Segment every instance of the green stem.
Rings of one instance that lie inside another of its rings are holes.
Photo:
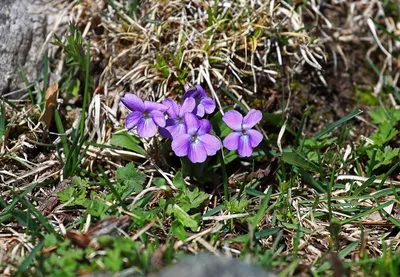
[[[223,181],[224,189],[224,193],[225,201],[229,201],[230,200],[229,198],[228,181],[226,168],[222,152],[221,150],[220,155],[220,162],[222,171]]]

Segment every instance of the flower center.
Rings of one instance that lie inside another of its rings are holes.
[[[144,112],[143,113],[143,118],[145,119],[149,119],[150,117],[150,112],[146,111]]]
[[[247,130],[246,129],[242,129],[241,132],[242,136],[244,136],[248,135]]]
[[[175,119],[176,123],[179,124],[183,124],[184,122],[182,117],[179,117]]]
[[[195,133],[191,135],[190,141],[191,143],[195,143],[198,139],[198,135],[199,134]]]

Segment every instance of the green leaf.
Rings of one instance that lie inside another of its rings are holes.
[[[120,132],[122,133],[117,133],[112,136],[110,143],[113,145],[126,148],[139,154],[145,155],[146,153],[144,149],[141,146],[137,145],[141,142],[138,139],[126,132]]]
[[[319,172],[319,167],[313,163],[309,162],[307,159],[295,152],[288,151],[284,151],[286,152],[283,152],[281,159],[285,162],[292,165],[296,166],[303,169],[315,172]]]
[[[230,151],[226,154],[228,155],[225,155],[225,160],[224,158],[225,165],[228,164],[233,161],[240,156],[238,155],[237,151]]]
[[[377,177],[373,176],[367,180],[360,186],[359,186],[353,194],[353,196],[357,196],[358,195],[362,192],[368,187],[373,184],[376,178]]]
[[[188,214],[180,207],[176,204],[175,203],[172,207],[172,210],[175,217],[181,222],[183,226],[189,228],[193,231],[195,231],[197,230],[200,219],[200,214],[193,215],[191,216]]]
[[[57,244],[58,243],[57,236],[56,238],[55,234],[47,234],[44,239],[44,245],[45,247],[49,247]]]
[[[224,209],[224,205],[220,205],[218,206],[213,209],[208,211],[207,213],[203,214],[202,218],[203,217],[206,217],[211,216],[219,212]]]
[[[311,233],[312,231],[313,230],[303,227],[299,226],[296,224],[282,222],[282,225],[287,228],[290,229],[297,230],[307,233]]]
[[[93,192],[92,192],[90,196],[91,200],[86,204],[87,212],[90,214],[97,217],[105,217],[110,207],[108,206],[103,202],[96,197],[99,197],[109,202],[113,201],[112,200],[112,195],[98,195],[97,193]]]
[[[373,122],[378,125],[388,122],[390,122],[390,118],[383,108],[381,107],[378,108],[370,111],[369,114]]]
[[[74,81],[73,79],[69,85],[68,90],[75,98],[77,96],[80,90],[80,84],[81,86],[79,79],[74,79]]]
[[[142,187],[144,183],[145,179],[145,174],[142,173],[136,170],[134,164],[130,163],[124,167],[120,168],[118,168],[116,174],[117,178],[123,182],[127,189],[130,193],[134,192],[138,192],[142,191]]]
[[[63,190],[61,191],[57,194],[59,199],[62,203],[65,203],[69,201],[73,196],[75,192],[75,190],[72,186],[68,186]]]
[[[310,185],[319,192],[322,193],[326,193],[326,189],[324,189],[322,184],[318,181],[313,179],[313,177],[305,170],[301,168],[298,168],[297,170],[302,178],[303,182],[304,182]]]
[[[175,174],[173,181],[174,186],[179,189],[184,190],[186,190],[186,185],[183,178],[182,173],[183,172],[179,171]]]
[[[249,188],[245,188],[244,190],[246,194],[252,196],[256,196],[256,197],[260,196],[264,197],[266,194],[255,189]]]
[[[88,185],[88,181],[76,176],[74,178],[73,176],[72,182],[76,187],[81,188],[86,188]]]
[[[383,151],[380,149],[377,150],[375,157],[375,164],[373,168],[373,170],[374,170],[382,166],[391,164],[394,160],[399,154],[399,149],[397,148],[393,149],[389,146],[386,146]],[[367,154],[371,160],[373,155],[374,150],[367,150]]]
[[[282,229],[278,227],[274,228],[272,228],[264,230],[257,232],[254,233],[256,239],[260,239],[268,237],[277,233]]]
[[[152,191],[151,193],[149,193],[135,203],[134,208],[142,208],[146,206],[152,198],[153,198],[154,194]]]
[[[248,200],[244,198],[239,201],[237,200],[229,201],[224,204],[227,210],[228,210],[232,213],[240,213],[244,212],[249,203],[250,203],[249,200]]]
[[[75,205],[85,206],[88,200],[86,198],[86,189],[84,188],[80,189],[70,185],[71,186],[68,186],[57,194],[59,198],[62,203],[67,203],[66,207],[67,206],[77,206]]]
[[[382,146],[387,143],[391,141],[398,133],[398,132],[390,123],[386,122],[379,126],[379,130],[376,130],[372,136],[369,138],[373,140],[375,145],[380,146]]]
[[[369,112],[369,116],[370,115],[372,120],[375,124],[380,125],[386,123],[390,123],[390,125],[395,126],[400,119],[400,110],[391,109],[387,109],[383,107],[380,107],[376,109]]]
[[[187,237],[186,232],[184,226],[178,221],[176,220],[172,222],[171,229],[172,233],[179,239],[183,241],[187,239]]]
[[[158,198],[157,203],[158,201],[158,206],[163,209],[166,207],[167,201],[166,199],[162,198]]]
[[[116,248],[117,249],[110,249],[107,251],[107,255],[104,259],[104,263],[106,267],[111,269],[113,272],[117,272],[120,271],[123,264],[123,259],[121,259],[121,253],[120,249]]]
[[[29,212],[30,211],[13,210],[11,213],[12,217],[16,220],[17,220],[20,225],[26,227],[27,231],[29,231],[30,232],[34,230],[38,230],[39,226],[36,221],[32,220],[31,215]]]
[[[185,212],[189,212],[191,209],[195,209],[199,207],[208,199],[209,195],[203,192],[199,191],[200,190],[196,187],[193,191],[187,190],[182,193],[176,194],[178,198],[178,202],[182,208]]]
[[[232,129],[229,128],[222,119],[222,115],[220,111],[217,111],[210,121],[211,121],[213,128],[218,137],[223,138],[227,136],[228,134],[232,132]],[[230,107],[225,108],[224,111],[226,111],[231,109],[234,108],[230,106]]]
[[[166,78],[168,77],[170,73],[169,72],[168,64],[166,60],[164,55],[156,55],[156,58],[157,64],[155,64],[155,68],[159,70],[163,73],[164,77]]]
[[[321,149],[325,147],[329,146],[336,142],[338,139],[337,137],[329,138],[325,137],[318,140],[314,138],[311,138],[304,141],[304,147],[309,148],[307,149],[314,150]]]
[[[166,180],[164,178],[160,177],[155,177],[153,180],[153,184],[158,187],[161,187],[166,185]]]

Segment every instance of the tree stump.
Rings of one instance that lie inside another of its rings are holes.
[[[22,66],[29,81],[31,82],[39,79],[42,66],[42,57],[38,56],[46,37],[47,21],[45,15],[40,13],[42,1],[28,0],[1,0],[0,7],[0,96],[21,89],[17,93],[9,95],[10,98],[20,98],[24,91],[25,84],[19,69],[19,64]]]

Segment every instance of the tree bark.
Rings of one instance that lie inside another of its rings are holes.
[[[32,82],[38,79],[42,65],[42,57],[38,57],[41,48],[45,40],[47,25],[46,15],[40,13],[42,1],[34,0],[1,0],[0,7],[0,96],[16,90],[24,88],[25,84],[19,69],[19,64],[22,66],[29,81]],[[10,95],[11,98],[19,98],[24,92],[22,89],[20,92]]]

